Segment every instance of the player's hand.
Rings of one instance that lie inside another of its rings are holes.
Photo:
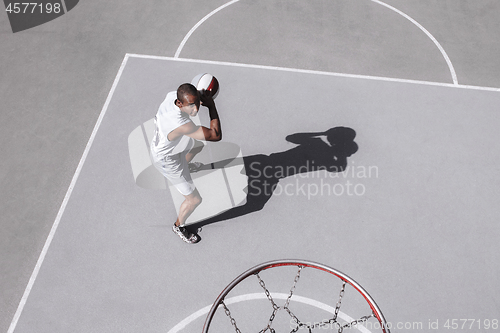
[[[207,90],[201,90],[200,93],[200,97],[201,105],[205,106],[209,108],[210,108],[216,105],[211,95],[211,92]]]

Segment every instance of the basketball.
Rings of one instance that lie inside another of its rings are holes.
[[[219,83],[217,79],[213,75],[206,73],[202,73],[204,74],[199,74],[195,76],[191,82],[191,84],[195,86],[198,91],[205,90],[210,91],[211,93],[212,98],[215,99],[218,94],[219,90]]]

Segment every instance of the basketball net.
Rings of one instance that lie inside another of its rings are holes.
[[[329,329],[340,333],[347,329],[356,329],[361,332],[370,333],[374,329],[379,332],[390,333],[388,326],[379,308],[367,292],[356,282],[344,274],[332,268],[312,262],[300,260],[279,260],[258,265],[243,273],[227,286],[214,303],[208,315],[203,329],[204,333],[208,332],[215,313],[219,310],[224,312],[235,332],[242,333],[238,320],[230,308],[231,298],[226,298],[230,291],[245,280],[254,276],[264,295],[261,299],[267,299],[271,306],[267,321],[258,332],[260,333],[268,332],[275,333],[274,323],[278,314],[282,313],[288,316],[290,332],[304,331],[309,332],[321,329]],[[312,269],[325,273],[329,273],[338,279],[340,283],[340,288],[335,298],[335,305],[331,306],[318,302],[309,302],[309,305],[319,304],[330,313],[330,317],[324,320],[316,321],[311,321],[292,311],[291,304],[298,301],[304,302],[309,299],[296,295],[296,289],[304,269]],[[296,267],[296,272],[290,288],[287,294],[278,293],[270,291],[261,273],[265,270],[287,266]],[[365,313],[355,319],[340,311],[346,295],[346,287],[354,290],[356,295],[363,300]],[[278,298],[284,299],[284,304],[278,305]],[[248,322],[248,317],[243,320]],[[247,317],[248,312],[244,312]]]

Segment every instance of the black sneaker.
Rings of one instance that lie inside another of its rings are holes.
[[[186,228],[182,226],[178,226],[174,224],[172,228],[174,233],[178,235],[184,242],[192,244],[199,242],[199,236],[195,234],[188,232]]]

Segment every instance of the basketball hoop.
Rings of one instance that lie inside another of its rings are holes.
[[[270,313],[268,321],[264,328],[258,333],[270,332],[275,333],[273,322],[278,312],[285,312],[290,318],[290,332],[296,332],[300,329],[310,332],[317,329],[333,327],[340,333],[349,328],[355,328],[363,332],[372,332],[365,327],[370,319],[376,324],[375,330],[385,333],[390,333],[387,323],[381,311],[370,295],[356,282],[348,276],[337,270],[324,265],[309,261],[299,260],[277,260],[257,265],[243,273],[231,282],[216,299],[207,316],[202,333],[208,333],[215,314],[219,310],[223,311],[229,320],[233,328],[237,333],[241,333],[236,319],[229,308],[230,302],[225,302],[227,295],[240,283],[250,277],[255,276],[265,296],[260,299],[267,299],[271,305]],[[291,310],[290,306],[294,300],[305,298],[294,294],[302,272],[311,269],[321,273],[329,273],[340,285],[340,289],[333,299],[330,314],[330,318],[313,323],[303,320]],[[297,269],[294,279],[290,283],[291,287],[286,295],[269,291],[261,273],[268,270],[288,266]],[[346,292],[346,287],[357,291],[352,296],[360,299],[366,313],[354,319],[344,314],[340,311]],[[284,305],[279,306],[276,302],[277,298],[285,299]],[[272,297],[278,294],[282,297]]]

